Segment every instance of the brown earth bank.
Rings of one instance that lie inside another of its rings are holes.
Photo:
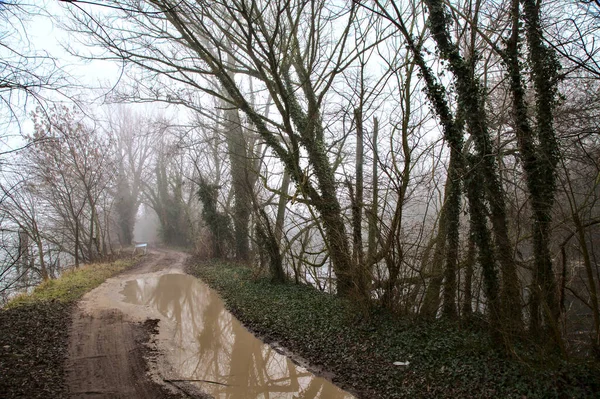
[[[68,335],[64,333],[69,327],[73,303],[49,302],[32,304],[4,310],[0,310],[0,397],[11,398],[68,398],[66,386],[64,382],[64,363],[66,356],[68,344]]]

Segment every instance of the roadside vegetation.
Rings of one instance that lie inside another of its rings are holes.
[[[65,303],[70,303],[77,300],[87,292],[97,287],[108,278],[132,266],[135,261],[134,257],[126,259],[120,259],[113,262],[89,264],[78,268],[74,268],[66,271],[57,279],[48,280],[42,283],[30,293],[17,296],[7,304],[6,308],[13,308],[46,301],[55,301]]]
[[[64,383],[64,362],[67,354],[69,325],[73,304],[86,293],[99,285],[108,278],[136,264],[136,259],[130,258],[108,263],[90,264],[64,272],[60,278],[46,281],[34,289],[32,293],[19,295],[8,303],[0,312],[0,377],[0,391],[3,398],[23,397],[32,398],[59,398],[68,397]]]
[[[334,383],[365,398],[440,398],[473,397],[482,398],[587,398],[600,396],[600,371],[597,364],[562,360],[557,356],[538,357],[533,346],[523,344],[509,357],[498,347],[494,345],[481,320],[476,316],[469,322],[461,325],[441,320],[420,321],[399,319],[380,309],[358,312],[352,301],[321,292],[310,286],[290,283],[273,285],[267,277],[254,277],[252,269],[223,262],[201,262],[190,266],[190,272],[201,278],[220,293],[229,308],[248,328],[268,342],[277,342],[308,361],[314,368],[334,372]],[[409,365],[394,365],[396,361]]]

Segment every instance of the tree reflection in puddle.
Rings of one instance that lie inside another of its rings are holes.
[[[126,302],[154,307],[166,318],[175,324],[174,342],[176,350],[169,358],[173,366],[181,379],[211,381],[199,383],[204,391],[219,399],[281,398],[310,399],[350,399],[354,397],[341,390],[323,378],[317,377],[305,369],[296,365],[290,360],[256,338],[249,332],[224,308],[222,300],[216,293],[194,277],[182,274],[169,274],[129,281],[122,292]]]

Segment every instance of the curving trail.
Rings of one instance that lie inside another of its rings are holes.
[[[260,398],[283,399],[355,399],[352,395],[343,391],[327,380],[312,373],[307,366],[294,363],[281,347],[267,345],[250,333],[225,307],[220,297],[204,283],[183,271],[187,255],[173,250],[156,250],[151,252],[140,265],[108,280],[84,296],[72,316],[67,363],[67,381],[71,398],[166,398],[185,397],[229,399],[255,399]]]
[[[187,255],[180,252],[165,250],[153,250],[140,265],[108,280],[99,287],[84,296],[73,314],[69,337],[68,359],[66,364],[67,372],[67,384],[72,398],[158,398],[181,397],[174,391],[169,391],[169,387],[160,384],[158,379],[147,373],[147,364],[143,353],[149,351],[146,344],[156,323],[147,322],[142,324],[150,315],[144,315],[134,309],[128,309],[120,304],[120,292],[127,281],[141,274],[182,272]]]

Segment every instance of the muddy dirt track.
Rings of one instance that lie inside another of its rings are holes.
[[[160,270],[181,270],[186,257],[184,253],[160,250],[152,252],[139,266],[108,280],[102,285],[84,296],[77,306],[72,317],[67,362],[66,366],[68,387],[71,397],[78,398],[153,398],[182,397],[154,380],[146,373],[147,367],[145,358],[151,350],[147,343],[156,324],[133,317],[116,306],[123,281],[129,280],[140,274],[156,272]]]
[[[68,391],[72,398],[167,398],[182,397],[232,399],[278,398],[283,399],[353,399],[352,395],[339,389],[329,381],[313,374],[307,365],[287,356],[283,348],[266,345],[252,334],[227,310],[218,294],[201,281],[183,271],[187,255],[173,250],[157,250],[151,252],[139,266],[110,279],[84,296],[77,305],[72,317],[66,368]]]

